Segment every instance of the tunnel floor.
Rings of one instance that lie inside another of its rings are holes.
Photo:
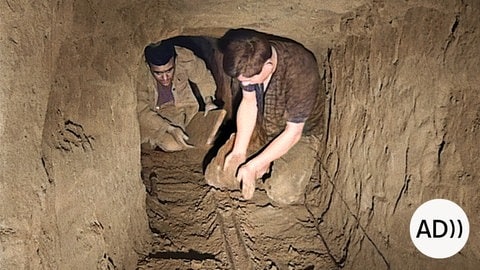
[[[154,240],[148,254],[138,262],[137,269],[314,269],[338,269],[339,265],[331,247],[326,246],[318,217],[323,210],[315,194],[322,187],[318,178],[312,178],[307,189],[306,204],[280,207],[273,205],[263,190],[256,190],[255,200],[243,201],[240,191],[225,191],[217,190],[207,185],[203,176],[202,163],[208,150],[202,149],[192,149],[183,152],[169,153],[152,150],[142,150],[142,177],[147,190],[147,213]]]

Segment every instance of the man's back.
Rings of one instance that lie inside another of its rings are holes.
[[[304,133],[306,135],[317,134],[321,125],[325,96],[324,92],[320,90],[321,88],[321,82],[316,60],[312,53],[306,49],[300,44],[286,40],[271,40],[272,45],[278,53],[278,61],[276,70],[265,92],[264,105],[264,127],[268,137],[270,139],[278,135],[285,127],[287,121],[296,123],[305,122]]]

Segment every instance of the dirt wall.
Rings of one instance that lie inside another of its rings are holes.
[[[334,48],[329,57],[329,70],[331,74],[329,132],[325,162],[327,169],[321,179],[329,179],[325,187],[333,192],[325,196],[324,201],[328,202],[323,220],[332,233],[330,240],[340,246],[337,257],[348,252],[347,268],[357,269],[359,264],[408,269],[451,269],[461,266],[473,270],[479,256],[477,245],[479,236],[471,232],[468,244],[460,254],[444,260],[432,260],[417,252],[409,237],[409,222],[416,208],[429,199],[440,198],[449,199],[461,205],[470,219],[471,229],[479,225],[478,208],[475,202],[479,189],[478,182],[479,148],[474,145],[479,138],[478,121],[480,99],[478,85],[479,42],[479,36],[474,29],[478,24],[479,4],[452,2],[452,6],[396,6],[379,3],[366,13],[345,16],[340,27],[348,33],[345,44]],[[396,9],[398,13],[388,12]]]
[[[0,68],[2,75],[0,97],[0,164],[0,267],[4,269],[27,268],[34,268],[41,264],[41,257],[46,251],[38,245],[43,241],[43,236],[51,230],[44,230],[45,216],[45,196],[44,189],[49,183],[43,167],[40,154],[44,119],[48,102],[49,89],[52,73],[40,66],[50,66],[52,60],[51,56],[42,52],[51,51],[50,32],[50,5],[36,4],[29,6],[19,2],[1,2],[0,7],[1,18],[0,29],[2,34],[0,49]],[[28,18],[33,20],[24,20]]]
[[[127,26],[116,22],[121,21],[122,11],[112,11],[109,6],[94,5],[87,2],[69,1],[55,2],[5,1],[0,4],[2,12],[2,92],[1,105],[2,125],[1,169],[0,269],[133,269],[149,235],[145,209],[145,189],[140,178],[140,158],[138,125],[135,111],[136,99],[130,67],[123,63],[137,61],[138,57],[129,51],[132,42],[126,34],[121,36],[107,33],[124,31]]]

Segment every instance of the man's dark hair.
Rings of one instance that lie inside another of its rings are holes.
[[[154,65],[161,66],[167,64],[170,59],[176,55],[174,46],[172,42],[164,41],[160,41],[162,42],[152,43],[145,47],[144,52],[145,60],[149,65],[153,64]]]
[[[241,75],[245,77],[250,77],[260,73],[264,64],[272,55],[271,45],[268,40],[265,34],[249,29],[239,28],[241,29],[232,29],[226,32],[223,37],[219,41],[219,47],[223,54],[223,68],[228,75],[235,78]]]

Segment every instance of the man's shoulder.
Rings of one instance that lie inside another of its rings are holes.
[[[315,55],[309,50],[301,44],[297,42],[288,40],[287,41],[281,40],[272,40],[271,43],[277,51],[279,58],[279,68],[285,67],[288,73],[295,73],[299,71],[306,71],[313,69],[317,69],[317,61]]]
[[[175,50],[177,55],[177,61],[186,62],[192,61],[197,59],[198,58],[190,49],[183,47],[179,46],[175,46]]]
[[[315,59],[313,52],[308,49],[302,44],[296,41],[288,39],[272,39],[274,40],[270,40],[271,44],[275,47],[279,54],[288,55],[293,55],[297,57],[298,58],[301,56],[308,58]]]

